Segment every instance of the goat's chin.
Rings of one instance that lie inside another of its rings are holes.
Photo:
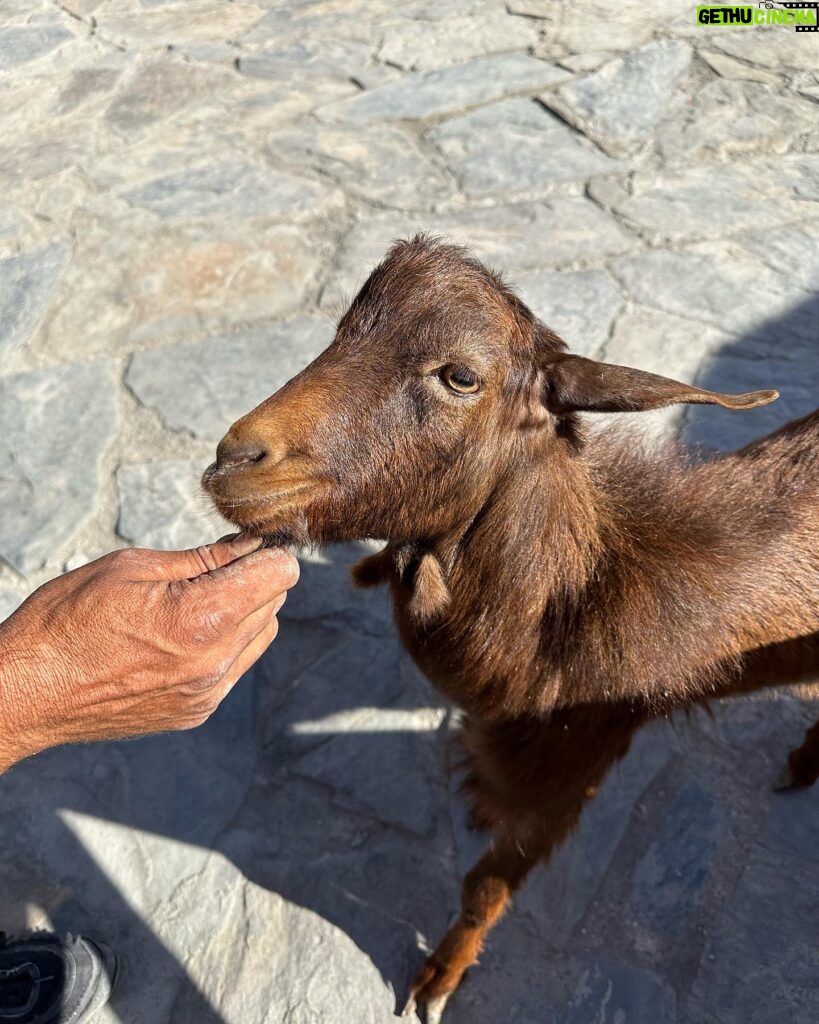
[[[306,521],[287,523],[271,528],[263,528],[259,532],[263,539],[263,547],[307,547],[316,543],[316,539],[310,536]]]

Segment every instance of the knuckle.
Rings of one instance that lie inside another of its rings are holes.
[[[179,730],[184,731],[189,731],[199,727],[205,723],[210,716],[210,712],[196,712],[185,716],[179,721],[178,726]]]
[[[232,663],[230,659],[223,659],[217,662],[208,662],[202,667],[193,680],[195,686],[198,691],[215,689],[227,673]]]
[[[111,559],[112,563],[117,567],[125,568],[134,567],[144,561],[146,550],[139,548],[124,548],[110,553],[107,557]]]
[[[224,606],[214,605],[209,602],[203,602],[197,593],[195,599],[184,603],[178,618],[177,627],[179,631],[194,643],[204,645],[210,644],[224,636],[230,620],[230,612]]]

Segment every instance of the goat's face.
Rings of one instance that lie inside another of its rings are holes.
[[[525,384],[532,371],[536,345],[548,344],[555,353],[565,347],[558,338],[539,326],[522,304],[491,274],[457,248],[420,238],[396,245],[370,277],[343,318],[332,344],[309,366],[266,401],[233,425],[218,447],[216,463],[206,472],[204,483],[222,514],[239,525],[279,541],[312,539],[321,542],[367,537],[406,540],[439,534],[470,519],[493,488],[526,432]]]
[[[640,371],[568,355],[561,339],[539,322],[502,282],[461,249],[420,237],[396,244],[363,287],[339,325],[334,341],[317,359],[278,392],[232,426],[217,448],[217,460],[206,472],[203,482],[221,513],[237,525],[270,538],[272,543],[328,542],[371,537],[401,542],[439,537],[468,524],[510,469],[518,473],[528,455],[546,461],[576,439],[575,412],[637,411],[680,402],[705,402],[746,409],[773,400],[774,391],[735,396],[719,395]]]

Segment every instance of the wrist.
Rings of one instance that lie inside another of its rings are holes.
[[[44,749],[48,744],[39,736],[33,712],[38,705],[38,685],[32,660],[17,653],[0,630],[0,774],[18,762]]]

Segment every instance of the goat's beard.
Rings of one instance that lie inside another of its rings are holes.
[[[280,547],[307,547],[315,544],[315,539],[311,536],[306,516],[302,511],[296,515],[293,521],[283,523],[271,528],[263,528],[260,532],[263,539],[263,547],[269,548]]]

